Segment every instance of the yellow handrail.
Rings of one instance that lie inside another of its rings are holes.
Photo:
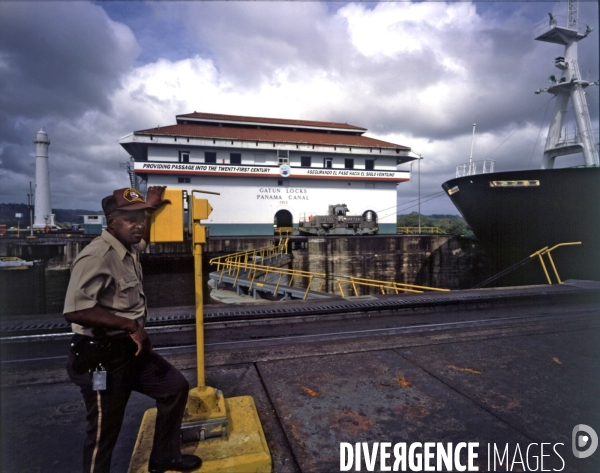
[[[550,262],[554,271],[554,273],[559,284],[563,284],[559,276],[554,262],[550,253],[557,248],[562,246],[579,245],[582,243],[580,242],[567,242],[565,243],[561,243],[556,245],[551,248],[545,247],[530,255],[530,258],[537,256],[539,257],[542,267],[547,279],[548,284],[553,284],[550,277],[543,259],[543,255],[547,255]]]
[[[247,272],[246,276],[250,281],[249,290],[253,289],[255,285],[262,285],[258,277],[263,276],[262,283],[266,282],[269,274],[280,275],[273,293],[276,294],[280,286],[283,276],[289,276],[288,286],[293,286],[294,278],[307,278],[309,279],[303,299],[306,299],[314,280],[321,279],[316,291],[321,291],[325,281],[326,275],[322,273],[311,272],[293,269],[289,269],[255,264],[247,262],[228,260],[224,260],[219,263],[221,270],[221,275],[219,281],[221,281],[226,268],[229,275],[235,274],[233,285],[236,286],[241,273],[245,269]]]
[[[337,278],[336,280],[342,296],[344,298],[344,293],[342,285],[344,283],[351,284],[355,294],[358,295],[358,291],[357,286],[378,287],[381,291],[382,294],[386,294],[386,290],[393,290],[397,294],[400,292],[420,293],[427,291],[449,292],[449,289],[435,288],[424,286],[394,282],[375,280],[363,278],[348,277],[346,278]]]
[[[225,263],[234,262],[243,262],[248,263],[252,260],[256,261],[259,256],[262,261],[269,260],[287,253],[289,237],[284,240],[282,240],[276,245],[270,245],[256,249],[239,252],[213,258],[209,262],[209,264],[217,266],[217,270],[218,272]],[[229,268],[231,272],[231,267],[229,267]]]

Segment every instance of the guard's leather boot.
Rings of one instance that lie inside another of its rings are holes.
[[[199,469],[202,464],[202,460],[198,457],[194,455],[181,455],[181,457],[169,460],[170,461],[163,462],[149,461],[149,473],[163,473],[167,471],[176,471],[181,472]]]

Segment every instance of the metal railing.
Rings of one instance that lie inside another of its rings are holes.
[[[548,31],[557,27],[565,28],[577,31],[578,33],[582,35],[586,34],[587,30],[587,25],[580,24],[573,24],[573,20],[569,21],[568,17],[564,15],[553,15],[553,17],[540,23],[534,27],[534,39],[542,35]]]
[[[230,263],[249,263],[252,261],[256,262],[260,259],[261,262],[269,261],[287,254],[289,238],[285,238],[285,240],[280,240],[276,245],[274,244],[256,249],[239,252],[213,258],[209,262],[209,264],[217,266],[217,271],[221,269],[221,267]]]
[[[435,288],[410,284],[376,280],[363,278],[349,277],[342,278],[337,278],[336,281],[342,297],[345,296],[342,284],[350,284],[356,296],[358,296],[358,286],[371,287],[379,288],[382,294],[386,294],[386,291],[394,291],[395,295],[400,292],[417,293],[421,293],[426,291],[449,292],[449,289]]]
[[[552,266],[554,273],[559,284],[563,284],[562,283],[551,255],[552,251],[559,247],[575,245],[580,245],[582,242],[567,242],[565,243],[561,243],[556,245],[551,248],[545,247],[507,268],[506,268],[497,274],[474,286],[472,289],[477,289],[481,288],[523,266],[533,261],[536,256],[538,256],[549,284],[553,284],[550,277],[543,259],[543,256],[547,256]]]
[[[495,161],[490,159],[484,159],[486,160],[474,161],[470,162],[459,165],[456,168],[456,178],[480,174],[485,174],[494,172],[494,165]]]
[[[533,257],[538,256],[544,272],[547,278],[548,284],[553,284],[545,264],[543,257],[544,255],[547,256],[551,264],[556,278],[559,284],[562,284],[562,282],[557,271],[556,267],[551,255],[552,251],[559,247],[565,246],[576,245],[580,245],[582,242],[569,242],[565,243],[561,243],[556,245],[551,248],[545,247],[529,256],[531,258],[535,258]]]
[[[250,280],[249,290],[264,287],[265,283],[274,284],[273,294],[276,294],[282,285],[292,287],[296,279],[309,279],[302,299],[306,299],[314,282],[318,282],[318,287],[311,289],[314,291],[321,291],[325,282],[326,274],[292,269],[287,269],[279,267],[262,265],[246,262],[230,261],[224,260],[219,263],[221,273],[219,281],[220,283],[225,273],[234,277],[233,286],[237,286],[240,277]],[[276,278],[277,282],[273,280],[268,280],[269,276]]]
[[[445,235],[448,233],[438,227],[413,227],[397,226],[397,233],[400,234],[414,235],[421,234],[434,234]]]
[[[303,299],[306,298],[314,282],[320,281],[317,288],[311,290],[321,291],[325,281],[326,275],[322,273],[311,272],[265,265],[266,262],[277,262],[278,259],[287,254],[289,239],[287,238],[276,245],[271,245],[257,249],[234,253],[210,259],[210,264],[216,266],[216,271],[220,273],[218,283],[223,280],[224,275],[234,277],[233,286],[237,286],[240,277],[250,280],[249,290],[258,287],[263,287],[266,282],[276,285],[272,294],[276,294],[284,282],[287,287],[293,286],[295,280],[302,279],[308,279]],[[276,281],[268,281],[268,277],[274,277]]]
[[[573,144],[581,143],[585,138],[585,136],[591,133],[592,139],[594,143],[598,143],[599,139],[599,129],[592,129],[591,132],[580,132],[577,130],[572,131],[565,129],[561,134],[557,143],[557,146]]]

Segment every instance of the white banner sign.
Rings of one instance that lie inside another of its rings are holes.
[[[135,162],[135,173],[181,174],[236,176],[243,176],[248,177],[255,176],[284,177],[308,179],[336,179],[355,180],[406,181],[410,179],[410,173],[406,171],[387,171],[369,170],[313,168],[295,168],[272,166],[246,165],[204,164],[147,162]]]

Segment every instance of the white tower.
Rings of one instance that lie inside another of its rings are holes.
[[[46,226],[55,227],[54,218],[51,207],[49,174],[48,151],[50,143],[47,133],[42,128],[36,135],[36,139],[34,143],[36,146],[36,168],[35,207],[35,212],[33,228],[45,228]]]

